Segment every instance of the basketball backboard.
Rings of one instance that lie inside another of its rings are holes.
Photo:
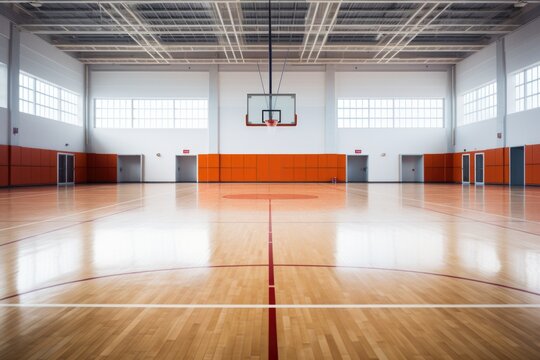
[[[246,126],[266,126],[265,120],[274,119],[278,121],[277,126],[296,126],[297,122],[296,107],[296,94],[272,94],[271,96],[267,94],[247,94],[247,103]],[[270,101],[272,101],[272,106],[270,106]]]

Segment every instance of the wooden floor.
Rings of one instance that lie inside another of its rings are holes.
[[[390,184],[128,184],[118,185],[0,189],[0,359],[162,358],[287,359],[354,359],[540,359],[540,188],[516,189],[452,185]]]

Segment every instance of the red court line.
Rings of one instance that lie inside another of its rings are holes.
[[[438,210],[436,210],[423,206],[414,205],[408,204],[404,204],[407,206],[425,210],[434,212],[446,215],[464,219],[468,220],[472,222],[480,223],[494,226],[506,229],[520,232],[536,236],[540,236],[540,234],[516,228],[514,228],[502,225],[487,221],[479,220],[472,217],[468,217],[461,215],[453,214]],[[485,212],[480,213],[490,216],[489,215],[493,216],[506,217],[505,215],[496,214]],[[360,194],[353,191],[347,191],[345,192],[360,196],[364,194]],[[516,221],[521,222],[532,222],[525,219],[515,219]],[[466,211],[474,211],[481,212],[478,210],[461,208],[461,210]],[[421,200],[409,199],[401,199],[407,201],[419,201]],[[334,188],[335,190],[340,191],[346,191],[338,188]],[[445,205],[433,204],[431,205],[436,206],[443,206]],[[508,220],[508,222],[512,222],[514,220]]]
[[[269,282],[268,288],[269,292],[269,305],[276,305],[275,287],[274,278],[273,244],[272,223],[272,200],[269,198],[269,218],[268,225],[269,223],[268,242],[268,260]],[[275,360],[279,359],[277,336],[277,316],[275,308],[268,308],[269,316],[269,322],[268,320],[269,328],[268,353],[268,360]]]
[[[148,270],[144,270],[121,273],[96,276],[73,280],[65,282],[42,287],[15,294],[0,298],[0,301],[6,300],[39,291],[61,286],[94,280],[121,276],[154,273],[171,271],[184,270],[201,269],[222,268],[245,267],[267,267],[267,264],[248,264],[238,265],[232,264],[234,265],[211,265],[199,266],[183,267],[171,268]]]
[[[270,264],[226,264],[224,265],[212,265],[185,267],[145,270],[104,275],[97,276],[74,280],[34,289],[0,298],[1,301],[28,294],[51,288],[88,281],[114,277],[162,272],[183,270],[204,269],[220,268],[251,267],[268,267]],[[489,285],[530,294],[540,296],[540,293],[524,289],[502,284],[477,279],[445,274],[412,270],[387,268],[352,266],[329,265],[309,264],[274,264],[273,267],[309,267],[332,268],[357,269],[389,271],[427,275],[443,277],[467,281]]]
[[[472,222],[485,224],[495,226],[497,227],[520,232],[536,236],[540,236],[540,234],[524,230],[503,225],[488,221],[480,220],[468,217],[461,215],[453,214],[442,211],[414,205],[406,204],[408,206],[417,208],[434,212],[463,219],[472,220]],[[518,221],[519,223],[524,222],[526,223],[530,221],[524,220]],[[506,222],[514,222],[510,220]]]
[[[280,267],[308,267],[331,268],[337,268],[360,269],[371,270],[388,271],[408,273],[436,276],[468,281],[478,283],[495,286],[526,293],[534,295],[540,296],[540,293],[524,289],[498,283],[477,279],[465,277],[454,275],[430,272],[414,270],[375,267],[353,266],[330,265],[308,264],[276,264],[273,266]]]

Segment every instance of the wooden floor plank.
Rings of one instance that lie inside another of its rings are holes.
[[[393,184],[128,184],[84,186],[69,188],[0,189],[0,359],[160,358],[181,359],[232,358],[267,359],[269,355],[269,221],[270,217],[275,283],[278,350],[281,359],[359,358],[366,359],[479,359],[540,359],[540,308],[519,305],[540,303],[540,189],[449,185]],[[172,304],[177,308],[129,307],[135,304]],[[63,307],[37,307],[32,304],[67,304]],[[6,307],[2,304],[27,304],[23,307]],[[228,308],[220,305],[246,305],[242,308]],[[353,308],[361,303],[373,307]],[[88,303],[97,307],[76,307]],[[98,305],[119,304],[110,308]],[[385,309],[376,305],[394,305]],[[512,307],[489,307],[494,304]],[[195,307],[206,304],[213,308]]]

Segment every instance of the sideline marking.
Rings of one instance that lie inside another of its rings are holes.
[[[356,187],[352,187],[352,189],[360,191],[363,194],[355,193],[358,195],[374,194],[394,198],[392,199],[403,200],[414,201],[435,206],[445,207],[458,210],[465,211],[469,211],[484,215],[491,216],[501,217],[506,219],[510,219],[516,221],[533,223],[540,224],[540,221],[530,220],[523,218],[519,218],[507,216],[474,209],[468,208],[458,207],[450,205],[438,203],[407,197],[401,197],[390,194],[377,192],[366,191]],[[333,186],[329,188],[339,191],[345,191],[346,193],[350,192],[350,189],[344,190],[338,187]],[[420,207],[427,210],[431,210],[431,209],[424,207]],[[446,214],[449,215],[454,215],[452,214]],[[472,218],[467,218],[472,220]],[[354,191],[350,193],[354,193]]]
[[[87,210],[71,214],[65,215],[60,216],[38,221],[27,223],[6,228],[0,228],[0,232],[19,228],[43,223],[48,222],[55,220],[62,219],[79,215],[95,211],[109,208],[138,201],[163,195],[167,195],[171,193],[170,192],[162,193],[154,195],[146,196],[135,199],[117,203],[105,206]],[[178,193],[178,189],[175,193]]]

